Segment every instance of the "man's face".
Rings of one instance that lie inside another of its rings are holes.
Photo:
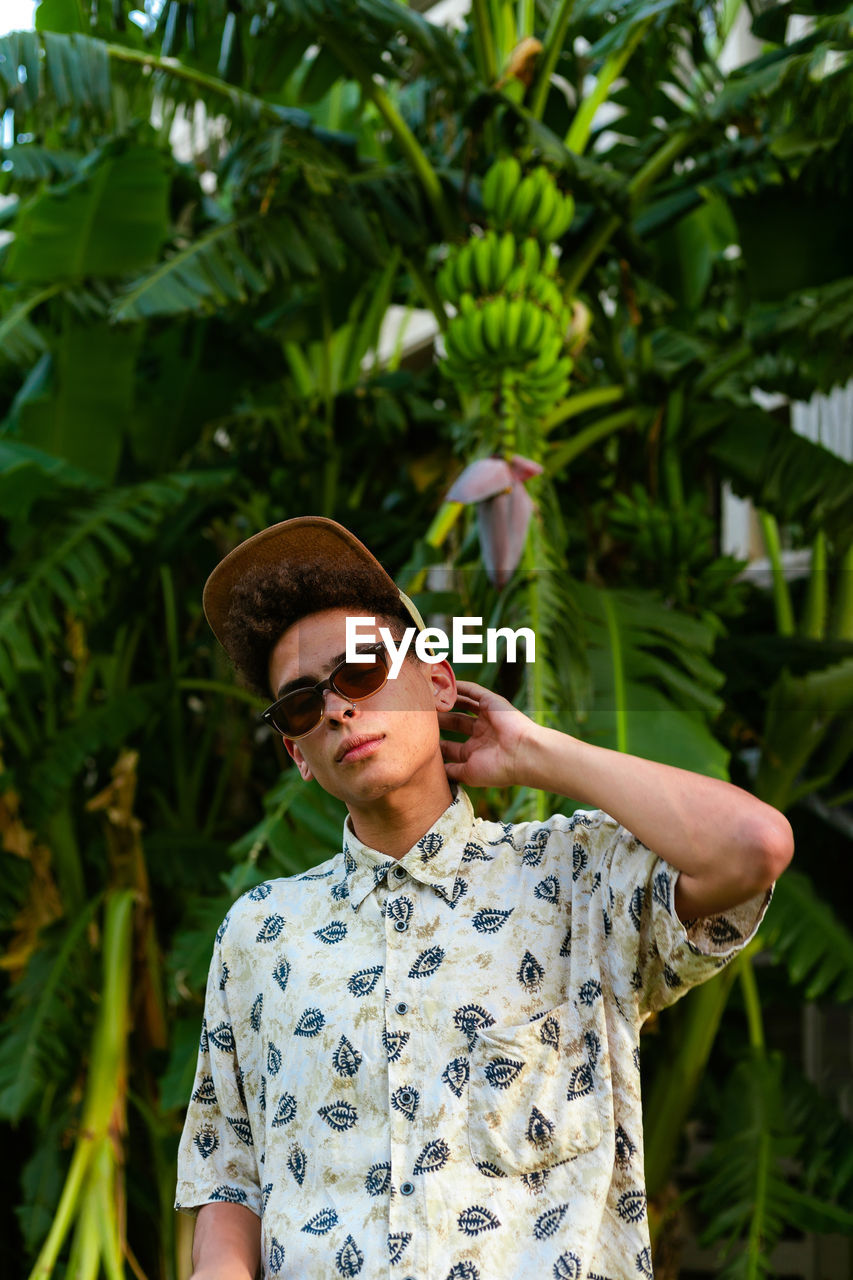
[[[328,793],[357,808],[435,771],[436,756],[440,761],[438,710],[451,710],[457,694],[452,670],[446,661],[432,666],[406,658],[396,679],[390,679],[376,694],[353,705],[333,690],[325,690],[325,719],[310,734],[294,742],[284,738],[285,745],[306,780],[313,776]],[[293,680],[307,678],[314,684],[324,679],[341,659],[346,647],[346,618],[355,611],[335,607],[300,619],[284,633],[270,655],[269,674],[271,689],[276,699],[284,686]]]

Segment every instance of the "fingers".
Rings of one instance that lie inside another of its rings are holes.
[[[463,696],[458,696],[454,705],[454,709],[465,710],[476,714],[479,708],[479,704],[474,698]]]
[[[484,696],[489,696],[492,692],[483,686],[473,681],[468,681],[457,678],[457,690],[463,695],[478,701]]]
[[[440,731],[451,732],[469,735],[473,732],[476,720],[469,715],[455,711],[439,712],[438,716]]]

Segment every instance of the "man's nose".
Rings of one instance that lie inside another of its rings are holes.
[[[324,690],[325,708],[325,717],[330,720],[341,721],[344,717],[351,718],[355,712],[356,706],[350,699],[330,688]]]

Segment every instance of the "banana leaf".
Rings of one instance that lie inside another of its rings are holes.
[[[587,645],[586,653],[593,694],[588,706],[575,699],[575,714],[581,736],[589,742],[726,779],[728,754],[709,727],[723,705],[714,693],[724,679],[709,660],[715,632],[708,624],[671,609],[653,592],[614,590],[577,584],[574,589],[581,610]]]
[[[772,688],[767,709],[761,756],[756,781],[757,795],[784,812],[802,796],[831,782],[853,756],[853,658],[848,658],[826,668],[797,677],[784,670]]]
[[[154,148],[133,145],[126,147],[114,147],[89,155],[69,182],[45,190],[22,205],[14,222],[15,236],[6,261],[6,273],[10,279],[26,282],[78,281],[88,276],[119,276],[141,268],[155,257],[167,235],[167,164],[162,152]]]
[[[707,443],[707,449],[737,493],[770,512],[780,521],[801,523],[809,540],[822,528],[840,552],[853,542],[853,466],[822,446],[800,436],[759,408],[726,409],[705,412],[696,429],[704,434],[713,428],[713,436]]]

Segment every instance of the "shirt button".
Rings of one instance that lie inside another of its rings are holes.
[[[410,1181],[404,1181],[401,1185],[400,1190],[402,1195],[409,1196],[415,1192],[415,1185]]]
[[[395,930],[402,933],[406,931],[408,927],[407,922],[403,920],[399,920],[395,922]]]
[[[395,1012],[401,1016],[407,1014],[409,1010],[408,1004],[400,1000],[395,1007]]]
[[[410,1090],[405,1089],[399,1094],[399,1100],[406,1105],[410,1104],[413,1100],[413,1095]]]
[[[394,869],[392,873],[397,880],[403,880],[406,876],[407,873],[404,867],[397,865]]]

